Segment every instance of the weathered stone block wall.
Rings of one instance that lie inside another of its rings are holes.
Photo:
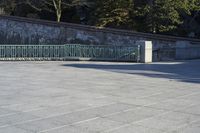
[[[151,34],[141,33],[122,30],[118,30],[105,28],[101,28],[65,23],[60,23],[47,21],[16,17],[6,16],[0,16],[0,44],[54,44],[77,43],[89,44],[104,45],[136,45],[136,41],[141,40],[147,40],[153,42],[153,48],[154,52],[153,56],[154,60],[161,60],[176,59],[176,53],[172,52],[176,47],[183,44],[176,44],[180,41],[184,42],[185,41],[189,43],[189,45],[200,45],[200,40],[196,39],[185,38],[168,36]],[[169,52],[166,52],[167,49]],[[162,53],[160,52],[165,51]]]

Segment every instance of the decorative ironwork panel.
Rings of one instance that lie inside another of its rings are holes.
[[[0,60],[52,60],[54,59],[59,60],[64,58],[65,57],[64,52],[64,45],[0,45]]]
[[[89,45],[67,44],[69,45],[65,45],[66,51],[65,49],[66,54],[67,52],[66,57],[73,57],[88,58],[92,60],[105,60],[122,61],[139,61],[140,57],[140,46],[116,46],[98,45]]]
[[[116,46],[96,45],[91,45],[71,44],[67,44],[65,45],[0,45],[0,60],[60,60],[75,59],[86,58],[90,60],[101,60],[126,61],[139,61],[140,57],[140,47],[138,46]]]

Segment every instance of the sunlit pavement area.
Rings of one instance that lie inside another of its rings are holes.
[[[194,60],[192,61],[168,62],[145,64],[130,63],[86,62],[0,62],[0,133],[36,133],[40,132],[55,133],[147,133],[200,133],[200,60]]]

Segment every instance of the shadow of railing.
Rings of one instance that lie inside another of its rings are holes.
[[[183,82],[196,83],[200,84],[200,60],[195,60],[191,61],[187,61],[163,63],[142,64],[122,63],[116,63],[118,64],[112,63],[93,63],[93,62],[85,64],[85,63],[66,64],[63,66],[70,67],[74,67],[84,69],[95,69],[99,70],[115,72],[120,73],[131,74],[140,75],[153,78],[164,78],[179,81]]]

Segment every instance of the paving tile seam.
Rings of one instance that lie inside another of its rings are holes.
[[[47,105],[47,106],[44,106],[44,103],[41,104],[38,104],[38,106],[42,106],[40,108],[48,108],[48,107],[59,107],[59,106],[65,106],[65,105],[74,104],[70,102],[69,103],[57,104],[57,105]],[[9,109],[9,108],[5,108],[5,109]],[[29,110],[25,110],[25,111],[29,111]],[[30,104],[27,104],[27,105],[30,105]],[[30,110],[32,110],[31,108]],[[37,101],[36,101],[37,102]],[[34,103],[35,103],[35,102]],[[34,108],[33,108],[34,109]]]
[[[144,105],[146,104],[143,105],[139,104],[132,103],[134,104],[123,102],[118,102],[122,104],[127,104],[140,107],[147,107],[155,104],[157,103],[148,104]]]
[[[135,124],[138,126],[139,126],[149,129],[158,130],[163,132],[161,133],[166,133],[168,132],[162,129],[160,129],[152,128],[151,126],[151,128],[143,126],[144,125],[139,125]]]
[[[191,113],[178,110],[175,110],[163,108],[155,107],[151,107],[151,105],[149,106],[143,106],[149,108],[162,110],[175,112],[180,113],[193,115],[198,116],[200,116],[200,114],[195,114]],[[195,105],[200,105],[198,104],[192,104],[188,107],[183,109],[186,109],[191,107]]]
[[[157,93],[146,96],[136,97],[130,97],[126,96],[128,97],[116,95],[112,94],[108,94],[106,95],[117,97],[126,98],[130,98],[141,99],[146,98],[157,95],[162,94],[161,92],[159,93]]]
[[[120,111],[113,113],[101,116],[96,117],[89,119],[77,122],[69,124],[68,124],[61,126],[50,129],[45,130],[38,133],[43,133],[54,130],[63,128],[69,126],[75,126],[77,124],[83,123],[89,121],[96,120],[94,119],[102,118],[107,119],[114,122],[118,122],[122,124],[126,124],[127,123],[111,120],[113,119],[106,118],[109,116],[110,116],[122,113],[125,112],[123,113],[130,111],[135,110],[141,107],[136,107],[138,108],[129,109],[121,111]],[[154,117],[153,115],[152,117]]]
[[[136,107],[138,108],[123,110],[125,111],[117,112],[115,113],[102,116],[100,117],[105,118],[106,118],[113,121],[113,120],[106,117],[118,114],[123,113],[124,113],[136,110],[140,109],[142,107]],[[163,111],[165,110],[159,109],[157,110],[161,110]],[[118,120],[117,122],[119,122]]]
[[[15,115],[21,113],[19,112],[17,113],[9,113],[4,115],[0,115],[0,118],[3,117]]]
[[[115,120],[114,120],[110,118],[107,117],[110,116],[122,113],[123,112],[120,112],[118,113],[105,116],[102,116],[102,118],[104,118],[108,119],[112,121],[115,121]],[[146,116],[148,117],[141,120],[137,120],[139,121],[138,122],[151,118],[155,117],[156,115],[151,115],[153,116]],[[172,112],[170,111],[166,112],[165,112],[158,115],[157,116],[161,116],[160,115],[162,116],[162,114],[166,114]],[[138,109],[134,109],[130,110],[124,111],[124,113],[131,111],[137,110]],[[127,124],[131,123],[132,125],[132,122],[122,122],[123,124]],[[117,119],[116,122],[120,122],[122,121],[117,121]],[[137,121],[133,121],[136,122],[137,122]],[[164,111],[164,110],[163,109],[163,111]]]
[[[158,130],[163,132],[161,133],[167,133],[169,132],[162,130],[164,129],[160,129],[152,128],[151,126],[151,128],[143,126],[144,125],[129,124],[131,125],[127,125],[113,130],[107,130],[99,133],[107,133],[117,130],[121,128],[128,127],[132,125],[140,126],[141,127],[149,129]],[[147,133],[149,132],[144,132]],[[170,131],[170,133],[171,133],[171,132]]]
[[[200,92],[195,92],[187,95],[179,96],[175,99],[177,99],[182,98],[183,96],[183,98],[188,96],[192,96],[200,94]]]
[[[4,105],[1,106],[0,104],[0,108],[8,107],[9,106],[13,106],[24,105],[24,103],[19,103],[17,104]]]
[[[0,107],[8,106],[12,105],[16,105],[14,104],[9,104],[3,103],[5,104],[0,104]]]
[[[44,108],[37,108],[39,109],[35,109],[24,111],[22,111],[18,113],[13,113],[4,115],[0,115],[0,117],[5,117],[6,116],[18,114],[22,112],[30,112],[40,110],[46,109]],[[125,103],[124,101],[123,104],[131,105],[140,106],[140,105]],[[167,109],[152,107],[148,107],[151,108],[160,109],[167,110]],[[69,103],[66,104],[58,105],[59,106],[71,104]],[[149,105],[144,105],[144,107],[147,107],[151,105]],[[153,105],[158,103],[153,103],[155,104],[150,104]],[[54,107],[58,107],[56,106],[51,106]],[[195,115],[199,115],[197,114],[192,114]],[[122,103],[122,102],[118,102],[121,103]],[[8,108],[3,108],[6,109]],[[178,112],[180,111],[175,111]],[[186,112],[181,112],[184,113]],[[195,92],[194,94],[196,94]],[[170,100],[169,98],[168,100]],[[10,106],[9,104],[8,106]],[[190,114],[189,112],[188,114]],[[193,94],[192,93],[192,95],[193,95]],[[181,97],[182,97],[182,96],[181,95]],[[166,101],[167,101],[167,100],[166,99]],[[17,106],[17,105],[16,104],[16,106]],[[191,106],[192,106],[192,105],[191,104]]]
[[[37,132],[27,129],[20,127],[14,126],[14,127],[25,131],[29,133],[37,133]]]
[[[192,123],[194,123],[200,121],[200,117],[199,119],[188,123],[183,124],[176,128],[179,129],[177,128],[181,129],[179,128],[184,127]],[[135,123],[134,124],[142,126],[147,128],[149,128],[140,124],[137,123],[139,122]],[[170,131],[166,131],[169,132],[174,131],[172,130]],[[173,112],[173,111],[172,110],[172,112]]]
[[[162,102],[166,102],[172,100],[179,99],[183,97],[192,96],[198,94],[200,94],[200,93],[191,93],[193,94],[186,95],[178,96],[174,98],[169,98],[165,100],[162,100]],[[154,103],[151,105],[156,105],[158,103]],[[148,98],[148,97],[147,96],[147,98]],[[150,106],[150,105],[149,104],[149,106]]]
[[[117,114],[124,112],[131,111],[131,110],[135,110],[135,108],[133,109],[129,109],[121,111],[119,111],[114,113],[106,114],[108,115],[99,116],[92,118],[80,121],[69,124],[67,124],[60,126],[54,128],[41,131],[38,133],[43,133],[54,130],[63,128],[69,126],[75,126],[75,125],[90,121],[100,118],[108,119],[108,118],[105,117]],[[110,119],[108,120],[115,122],[117,121],[115,121]],[[118,123],[125,124],[121,122],[120,122]]]
[[[155,93],[147,96],[135,97],[137,99],[147,98],[153,96],[158,95],[164,93],[162,92],[158,92],[160,93]],[[127,98],[127,97],[120,96],[112,94],[106,93],[102,93],[109,96],[105,96],[107,97],[111,96],[118,97]],[[133,97],[128,97],[128,98],[132,98]],[[90,92],[92,92],[91,90]],[[97,94],[99,94],[98,92]],[[101,93],[100,92],[100,94],[101,94]]]
[[[8,126],[14,126],[27,123],[41,120],[45,120],[46,119],[55,117],[65,115],[72,113],[78,112],[81,111],[87,111],[88,110],[97,108],[111,105],[117,104],[118,103],[113,103],[111,104],[107,104],[100,106],[94,107],[90,107],[82,109],[76,111],[72,111],[65,113],[57,115],[54,115],[42,118],[38,118],[30,120],[17,123],[11,124]],[[4,126],[0,126],[0,130],[2,128],[9,127],[6,125],[2,125]]]
[[[145,105],[140,105],[128,103],[124,102],[116,101],[118,103],[126,105],[134,106],[139,107],[143,107]]]
[[[23,111],[16,111],[16,113],[12,113],[1,115],[0,114],[0,118],[3,117],[14,115],[23,113],[27,113],[36,111],[43,110],[47,109],[47,107],[40,107],[42,108],[37,108],[29,110]],[[53,107],[58,107],[68,105],[71,103],[68,104],[66,104],[55,106],[50,106]],[[16,110],[12,110],[10,111],[14,111]],[[6,109],[8,108],[3,108]]]
[[[182,126],[177,127],[177,130],[172,130],[173,133],[174,132],[185,127],[187,127],[187,126],[192,124],[193,123],[200,122],[200,118],[199,120],[193,121],[188,124],[189,123],[185,124],[181,125]],[[169,131],[170,133],[171,133],[171,131]],[[168,132],[167,131],[167,133],[168,133]]]
[[[175,98],[175,99],[178,99],[184,97],[191,96],[195,95],[200,94],[200,93],[190,93],[192,94],[188,94],[174,97],[174,98],[170,98],[165,100],[161,100],[164,102],[165,101],[171,100]],[[156,93],[148,96],[138,97],[128,97],[128,98],[142,99],[148,98],[154,96],[161,94],[164,94],[166,92],[159,92],[161,93]],[[106,94],[108,95],[116,97],[127,98],[127,97],[125,97],[111,94]],[[173,93],[175,91],[173,90],[174,91],[168,91]]]
[[[0,119],[2,117],[14,115],[22,113],[26,113],[36,111],[43,110],[45,108],[40,107],[42,108],[36,108],[31,110],[23,111],[16,111],[16,113],[12,113],[3,115],[0,115]],[[15,111],[15,110],[14,109],[14,111]]]
[[[154,96],[164,93],[165,92],[158,92],[160,93],[155,93],[150,95],[138,97],[135,98],[139,99],[142,99]]]
[[[99,118],[101,117],[95,117],[93,118],[89,118],[91,119],[84,120],[77,122],[69,124],[64,124],[64,125],[53,128],[44,130],[42,131],[37,132],[39,133],[43,133],[51,131],[58,129],[65,128],[63,127],[74,126],[72,125],[76,126],[74,125],[79,124],[86,122],[98,119]]]
[[[121,128],[135,124],[136,124],[142,121],[151,119],[152,118],[156,116],[151,116],[150,117],[140,120],[132,122],[125,124],[122,126],[120,126],[116,128],[110,129],[102,132],[100,133],[105,133],[113,131]],[[169,112],[165,112],[158,115],[157,116],[161,116],[169,113],[173,111],[167,111]]]

